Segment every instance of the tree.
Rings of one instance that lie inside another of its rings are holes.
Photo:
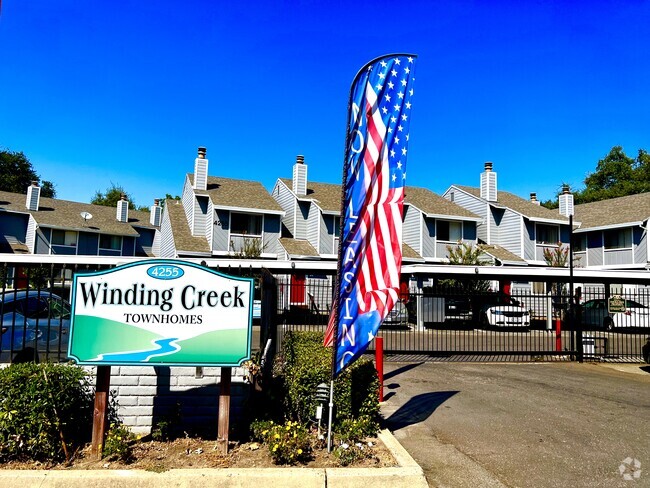
[[[459,243],[459,246],[447,246],[450,265],[481,266],[486,263],[480,259],[483,252],[478,246],[473,246],[467,243]],[[466,280],[452,279],[447,279],[440,282],[441,285],[459,289],[464,295],[471,295],[475,293],[481,293],[489,291],[490,285],[489,281],[473,279]]]
[[[32,164],[26,156],[21,152],[14,152],[4,150],[0,152],[0,174],[2,174],[2,179],[0,179],[0,190],[9,192],[27,194],[27,189],[34,180],[41,185],[41,196],[51,198],[56,197],[56,193],[53,182],[47,181],[42,181],[34,169]]]
[[[644,149],[639,149],[637,157],[633,158],[628,157],[621,146],[614,146],[604,158],[598,161],[595,171],[588,174],[584,181],[585,186],[582,190],[574,191],[574,203],[579,204],[646,192],[650,191],[650,155]],[[558,207],[558,197],[562,189],[559,189],[555,199],[542,202],[545,207],[554,209]]]
[[[136,210],[136,207],[130,196],[121,185],[111,182],[111,186],[103,193],[98,190],[93,198],[90,202],[92,204],[113,207],[117,207],[117,203],[121,198],[122,194],[124,194],[129,202],[129,209]]]

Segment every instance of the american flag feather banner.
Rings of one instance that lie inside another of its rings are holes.
[[[343,195],[336,317],[331,321],[326,334],[325,344],[334,342],[335,349],[333,373],[336,375],[363,353],[376,334],[379,327],[398,299],[401,262],[402,228],[402,215],[413,91],[415,56],[398,54],[381,57],[368,64],[359,72],[351,88],[343,179]]]

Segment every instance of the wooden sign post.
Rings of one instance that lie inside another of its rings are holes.
[[[111,366],[98,366],[96,374],[96,387],[93,416],[92,444],[91,445],[91,456],[97,459],[101,459],[102,455],[104,442],[107,430],[108,411],[110,384],[110,380]]]
[[[229,432],[230,398],[231,390],[231,383],[232,367],[221,367],[221,376],[219,398],[218,425],[218,439],[217,441],[221,454],[228,454]]]

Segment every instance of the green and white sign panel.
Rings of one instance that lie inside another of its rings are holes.
[[[167,260],[148,260],[129,264],[105,271],[75,275],[72,296],[72,316],[69,347],[69,356],[79,364],[100,365],[238,366],[251,356],[253,279],[225,275],[188,262]]]

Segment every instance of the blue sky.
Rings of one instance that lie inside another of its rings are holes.
[[[418,54],[409,151],[407,185],[422,186],[441,194],[452,183],[477,186],[484,161],[493,161],[500,188],[526,197],[534,190],[541,199],[551,198],[563,181],[577,187],[613,145],[622,145],[630,157],[650,146],[650,31],[645,27],[650,16],[649,1],[609,2],[365,1],[228,1],[3,1],[0,19],[0,148],[25,152],[43,179],[54,181],[59,198],[88,202],[97,190],[105,190],[112,182],[124,186],[138,205],[152,205],[154,197],[181,193],[185,173],[192,171],[197,146],[207,146],[211,175],[258,180],[270,190],[277,177],[290,177],[296,154],[304,155],[311,181],[340,183],[348,93],[354,74],[370,59],[393,51]]]

